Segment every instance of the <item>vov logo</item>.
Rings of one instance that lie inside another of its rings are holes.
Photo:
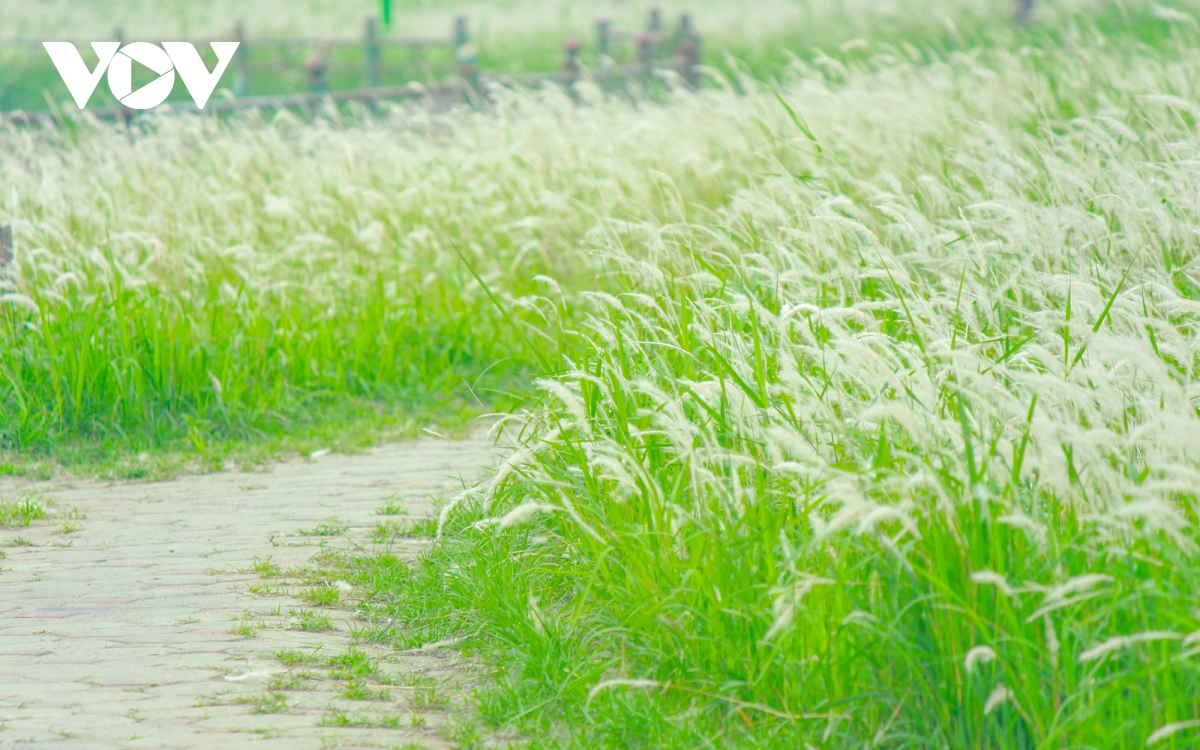
[[[164,42],[161,46],[144,42],[135,42],[121,46],[121,42],[92,42],[91,46],[99,59],[95,69],[89,71],[75,45],[69,42],[43,42],[44,46],[79,109],[85,107],[106,70],[110,91],[124,106],[137,110],[145,110],[160,105],[172,92],[177,71],[198,109],[204,107],[238,47],[239,42],[210,42],[210,46],[217,57],[217,64],[210,73],[194,46],[185,42]],[[159,74],[157,78],[136,90],[132,90],[132,65],[134,61]]]

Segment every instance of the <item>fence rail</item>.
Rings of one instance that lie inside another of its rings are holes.
[[[457,15],[446,37],[419,36],[409,37],[380,34],[375,17],[367,17],[362,37],[335,36],[327,37],[250,37],[240,20],[231,30],[233,39],[240,43],[231,65],[234,94],[239,97],[249,96],[252,73],[264,71],[289,72],[307,75],[309,87],[317,91],[324,88],[324,75],[328,72],[345,72],[353,68],[347,65],[331,64],[327,58],[341,56],[347,51],[362,53],[363,87],[380,87],[386,73],[410,72],[415,68],[430,68],[427,59],[419,59],[431,50],[444,49],[447,63],[441,66],[444,74],[452,68],[455,52],[469,42],[467,19]],[[45,66],[40,57],[43,40],[20,37],[0,39],[0,52],[13,49],[24,53],[27,60],[37,60],[41,68]],[[180,40],[190,43],[203,53],[212,41],[229,41],[229,36],[221,39],[205,37]],[[383,50],[409,49],[409,59],[404,62],[389,61]],[[128,38],[122,28],[112,29],[110,39],[124,44],[135,41],[163,41]],[[70,41],[78,48],[88,50],[90,41],[56,39],[55,41]],[[313,53],[302,61],[293,59],[297,51]]]
[[[255,47],[304,47],[315,48],[326,42],[338,46],[361,46],[365,40],[361,37],[338,36],[334,37],[266,37],[239,40],[244,44],[251,44]],[[450,46],[454,44],[454,39],[438,37],[407,37],[381,36],[375,42],[381,47],[423,47]],[[0,48],[25,48],[32,53],[41,53],[43,41],[68,41],[83,49],[87,49],[92,41],[104,41],[99,39],[91,39],[86,41],[56,38],[46,40],[20,37],[0,38]],[[179,41],[191,43],[199,49],[205,49],[210,42],[221,41],[232,41],[229,37],[178,38],[170,38],[165,41]],[[124,43],[141,42],[161,43],[164,39],[114,38],[108,40]]]
[[[480,71],[464,17],[455,17],[451,35],[445,39],[379,36],[374,18],[367,18],[363,39],[315,37],[249,40],[241,23],[234,30],[241,44],[231,64],[234,99],[210,99],[205,111],[221,112],[250,108],[311,108],[329,99],[335,102],[425,99],[438,105],[471,100],[492,85],[537,85],[548,82],[567,86],[588,78],[605,87],[622,87],[632,80],[651,81],[667,70],[676,73],[688,86],[699,84],[700,39],[688,13],[682,13],[672,34],[665,32],[661,13],[652,9],[645,29],[616,29],[608,20],[597,21],[596,54],[592,65],[584,64],[578,39],[566,39],[560,70],[553,72],[503,76]],[[383,60],[382,49],[407,47],[413,50],[440,46],[452,51],[449,64],[438,83],[382,86],[383,73],[410,67]],[[252,71],[265,69],[301,72],[292,61],[262,60],[265,49],[291,49],[304,46],[315,47],[317,51],[304,62],[302,72],[308,78],[308,92],[249,96],[249,83]],[[66,116],[57,111],[18,111],[0,114],[0,120],[31,124],[61,122]],[[361,87],[330,91],[326,77],[329,72],[346,72],[357,68],[363,71]],[[88,110],[90,115],[106,119],[131,119],[137,113],[120,106]],[[363,50],[362,62],[358,66],[332,60],[339,45]],[[191,102],[180,101],[167,104],[175,111],[196,111]],[[627,41],[626,56],[615,48]],[[40,42],[16,40],[20,43],[40,46]],[[113,35],[120,41],[124,36],[118,28]],[[208,40],[193,40],[192,44],[206,44]],[[0,49],[14,41],[0,41]]]
[[[275,95],[210,100],[202,111],[214,114],[253,109],[297,109],[310,111],[330,101],[337,103],[358,102],[373,104],[390,101],[420,101],[436,107],[477,103],[494,87],[530,87],[551,84],[567,87],[584,80],[590,80],[604,88],[611,90],[623,87],[633,82],[644,83],[665,72],[675,73],[685,83],[691,71],[668,64],[660,65],[648,70],[634,62],[616,68],[597,71],[588,69],[539,74],[495,75],[482,75],[472,80],[458,76],[432,85],[414,83],[403,86],[368,88],[330,92]],[[84,112],[39,111],[0,113],[0,122],[30,125],[61,125],[65,121],[83,116],[107,120],[131,120],[139,113],[124,107],[88,109]],[[165,110],[194,114],[199,111],[192,102],[181,101],[162,105]]]

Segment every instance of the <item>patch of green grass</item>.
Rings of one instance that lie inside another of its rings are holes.
[[[398,728],[403,726],[401,718],[397,716],[381,716],[335,711],[322,719],[319,726],[340,727],[387,728]]]
[[[54,476],[56,467],[54,462],[43,460],[15,459],[11,461],[0,461],[0,476],[14,476],[26,478],[38,481],[42,481],[50,479]]]
[[[436,534],[437,522],[435,518],[418,519],[398,521],[389,521],[376,524],[371,533],[372,540],[378,543],[385,543],[398,538],[430,538]]]
[[[402,537],[407,529],[407,524],[402,522],[390,521],[376,524],[371,533],[372,540],[378,543],[385,543],[397,538]]]
[[[337,525],[336,520],[332,522],[323,522],[311,529],[307,530],[298,530],[298,534],[302,536],[318,537],[335,536],[343,534],[347,527]]]
[[[308,670],[301,670],[272,678],[267,684],[268,693],[288,692],[307,689],[309,685],[308,683],[315,679],[315,674]]]
[[[251,705],[253,714],[271,714],[288,712],[287,696],[282,692],[269,690],[261,694],[252,696],[240,696],[234,699],[232,703]]]
[[[408,515],[407,507],[403,499],[396,495],[388,496],[386,503],[382,506],[376,509],[376,514],[392,516],[399,515]]]
[[[284,649],[275,653],[275,658],[281,663],[288,666],[307,666],[315,664],[319,661],[318,650],[310,650]]]
[[[264,582],[259,583],[251,583],[246,586],[249,593],[259,596],[278,596],[286,593],[285,587]]]
[[[359,679],[349,679],[339,694],[340,697],[348,700],[369,701],[386,701],[390,699],[390,693],[387,689],[381,690],[375,690],[370,687],[366,681]]]
[[[257,631],[253,624],[246,622],[240,622],[240,623],[230,628],[229,632],[238,635],[240,635],[248,639],[257,637]]]
[[[8,501],[0,500],[0,527],[10,528],[15,527],[29,527],[33,521],[46,519],[46,504],[39,496],[32,494],[23,494],[15,501]]]
[[[414,707],[420,710],[437,710],[445,708],[449,703],[449,694],[446,688],[430,678],[415,681],[409,694],[410,701]]]
[[[315,610],[305,609],[289,610],[289,615],[292,619],[292,629],[311,632],[321,632],[331,630],[333,626],[327,614]]]
[[[306,588],[301,591],[300,598],[307,603],[313,606],[320,607],[332,607],[337,605],[340,600],[340,593],[337,588],[330,586],[318,586]]]
[[[283,571],[274,563],[272,557],[269,556],[264,559],[254,558],[251,568],[253,571],[265,579],[277,578],[282,575]]]
[[[336,679],[349,679],[373,677],[380,681],[384,679],[378,672],[377,662],[364,652],[358,649],[352,648],[345,652],[325,659],[324,665],[330,669],[330,675]]]

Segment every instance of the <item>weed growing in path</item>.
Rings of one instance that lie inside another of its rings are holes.
[[[319,661],[318,650],[308,650],[284,649],[275,653],[275,658],[283,664],[287,666],[306,666],[314,664]]]
[[[39,496],[28,494],[23,494],[15,501],[0,500],[0,527],[29,527],[34,520],[44,520],[46,516],[46,504]]]
[[[333,626],[327,614],[309,609],[291,609],[288,613],[292,620],[292,628],[297,630],[311,632],[321,632],[331,630]]]
[[[346,527],[337,525],[336,518],[331,522],[321,522],[316,526],[309,530],[298,530],[297,532],[300,536],[315,537],[337,536],[345,533]]]
[[[392,516],[399,515],[407,515],[407,509],[406,504],[403,499],[398,496],[394,495],[388,498],[386,504],[376,509],[376,514]]]
[[[340,599],[340,593],[338,589],[332,586],[324,586],[319,586],[306,588],[301,591],[300,598],[307,603],[316,607],[332,607],[337,605]]]
[[[269,714],[282,713],[288,711],[287,697],[284,693],[276,691],[267,691],[258,695],[240,696],[232,700],[232,703],[252,706],[251,712],[255,714]]]
[[[274,563],[270,555],[264,559],[254,558],[251,569],[263,578],[268,579],[276,578],[282,575],[283,571]]]

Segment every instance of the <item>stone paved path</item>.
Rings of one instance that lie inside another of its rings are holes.
[[[258,557],[286,567],[304,563],[324,543],[345,543],[345,538],[302,535],[323,523],[349,526],[351,538],[384,519],[375,513],[391,496],[406,505],[410,518],[432,513],[431,499],[492,462],[496,451],[481,436],[460,442],[433,438],[385,446],[354,456],[333,454],[276,465],[261,473],[226,472],[153,483],[0,483],[0,497],[9,502],[33,488],[57,514],[24,528],[0,528],[0,716],[0,748],[281,748],[446,746],[437,729],[446,716],[411,704],[412,688],[394,687],[385,701],[348,701],[339,695],[345,684],[323,679],[299,680],[303,688],[287,694],[287,711],[263,714],[263,696],[293,675],[272,655],[282,649],[317,648],[325,655],[346,651],[354,613],[328,609],[335,630],[319,633],[289,629],[289,612],[304,605],[289,596],[252,596],[247,587],[263,580],[249,568]],[[460,674],[446,652],[407,654],[376,648],[370,653],[385,660],[385,672],[442,681]],[[331,717],[378,712],[407,718],[402,728],[331,726]],[[255,637],[232,631],[243,624]]]

